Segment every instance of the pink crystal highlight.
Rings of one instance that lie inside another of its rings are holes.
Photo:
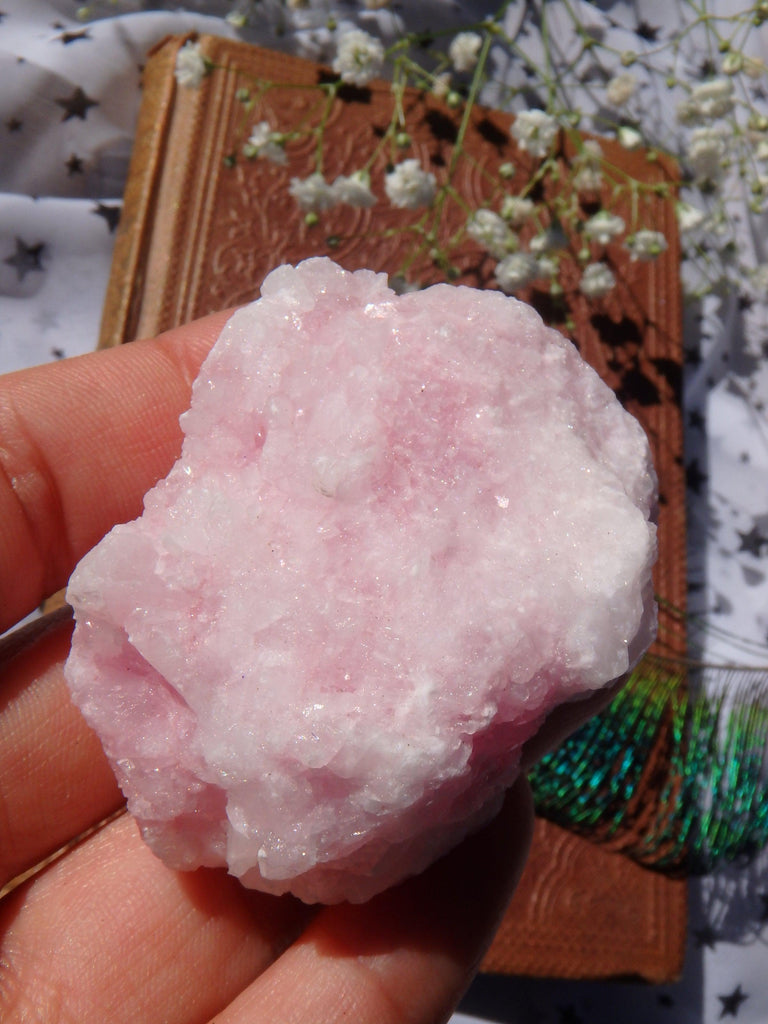
[[[75,570],[67,593],[77,622],[66,674],[73,698],[98,734],[147,843],[172,868],[226,867],[250,887],[318,902],[361,901],[425,866],[494,814],[519,769],[520,750],[552,708],[612,682],[634,664],[655,634],[651,571],[655,555],[655,478],[644,433],[573,347],[523,303],[497,293],[442,285],[397,297],[382,274],[345,271],[325,258],[270,273],[258,301],[234,314],[202,368],[183,422],[183,453],[168,475],[147,494],[142,518],[114,528]]]

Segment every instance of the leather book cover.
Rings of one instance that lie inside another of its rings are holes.
[[[185,39],[170,38],[154,49],[145,66],[144,95],[103,319],[100,345],[120,344],[255,298],[265,274],[279,264],[326,254],[350,270],[365,266],[422,285],[443,279],[479,287],[494,287],[494,262],[465,232],[468,211],[497,205],[529,179],[534,165],[509,136],[512,117],[476,106],[452,108],[430,94],[406,88],[396,109],[389,83],[337,87],[330,71],[305,60],[214,37],[197,39],[210,69],[197,89],[179,86],[174,75],[176,56]],[[670,248],[655,262],[634,261],[616,245],[610,249],[617,286],[607,297],[590,302],[578,291],[577,241],[569,240],[560,264],[559,288],[531,287],[520,294],[537,307],[547,321],[567,333],[645,427],[653,448],[661,486],[657,591],[664,601],[656,653],[680,657],[686,652],[681,622],[664,608],[685,606],[685,538],[680,399],[682,319],[674,197],[675,167],[659,156],[625,151],[614,143],[600,140],[606,162],[644,184],[638,196],[648,222],[666,235]],[[686,922],[686,884],[624,856],[620,841],[603,846],[538,818],[530,863],[482,969],[493,972],[574,978],[638,977],[657,982],[673,980],[682,970]],[[322,172],[327,182],[355,172],[370,154],[371,189],[380,200],[368,209],[340,204],[311,217],[300,210],[288,187],[293,176],[303,179],[318,169],[319,137],[306,129],[323,119]],[[384,174],[391,164],[411,157],[449,186],[430,210],[397,209],[384,199]],[[246,156],[243,149],[254,125],[263,121],[285,135],[286,164]],[[555,212],[561,197],[550,177],[540,182],[538,198]],[[578,158],[578,142],[563,135],[557,157],[563,166]],[[649,784],[646,802],[660,796]]]

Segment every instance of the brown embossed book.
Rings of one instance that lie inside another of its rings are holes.
[[[198,89],[178,87],[173,72],[181,39],[168,39],[151,54],[145,68],[144,96],[102,325],[101,345],[120,344],[255,298],[265,274],[277,265],[324,253],[350,270],[365,266],[421,284],[447,279],[480,287],[494,286],[494,263],[465,232],[468,211],[484,206],[497,209],[500,198],[530,176],[529,156],[516,150],[509,132],[511,117],[477,107],[451,110],[439,99],[408,89],[397,112],[388,84],[338,89],[329,71],[304,60],[211,36],[198,39],[211,68]],[[609,297],[591,303],[578,291],[577,239],[567,241],[557,289],[535,287],[523,293],[550,322],[564,330],[644,425],[653,446],[661,484],[657,592],[674,608],[684,606],[684,492],[679,392],[681,361],[681,312],[674,205],[668,190],[676,172],[667,162],[601,142],[608,162],[647,184],[640,197],[647,220],[670,240],[669,250],[655,262],[634,262],[616,246],[610,258],[618,284]],[[483,969],[494,972],[575,978],[638,977],[657,982],[672,980],[682,969],[686,916],[686,883],[636,863],[615,848],[600,845],[539,819],[530,863]],[[305,178],[317,168],[318,138],[306,129],[323,118],[322,171],[327,181],[354,172],[371,153],[371,189],[381,199],[368,209],[339,205],[308,218],[289,191],[291,177]],[[383,179],[388,164],[412,157],[450,186],[431,211],[396,209],[384,199]],[[285,165],[243,155],[251,127],[263,120],[288,136]],[[682,656],[685,641],[677,621],[663,612],[657,653]],[[563,164],[578,157],[578,140],[562,139],[558,156]],[[539,196],[556,212],[559,194],[545,182]],[[398,149],[397,132],[408,134],[407,148]],[[648,801],[658,798],[649,782]]]

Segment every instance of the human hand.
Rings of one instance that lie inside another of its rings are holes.
[[[119,812],[0,900],[0,1019],[7,1024],[31,1020],[46,1024],[153,1024],[313,1022],[433,1022],[447,1018],[478,964],[522,868],[530,836],[532,812],[526,786],[513,788],[500,817],[426,872],[362,905],[310,909],[295,900],[248,891],[220,869],[178,873],[164,866],[141,841],[133,819]],[[143,493],[168,471],[180,448],[179,414],[187,407],[192,381],[226,317],[222,314],[151,340],[0,378],[0,631],[11,626],[65,584],[75,564],[114,524],[139,515]],[[0,887],[120,810],[123,801],[99,743],[69,699],[62,669],[72,634],[69,614],[62,610],[0,641]]]

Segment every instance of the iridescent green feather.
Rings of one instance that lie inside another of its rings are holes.
[[[718,864],[748,858],[768,843],[768,671],[689,666],[647,657],[606,711],[590,721],[533,770],[531,780],[539,814],[655,867],[697,873],[707,872]]]

